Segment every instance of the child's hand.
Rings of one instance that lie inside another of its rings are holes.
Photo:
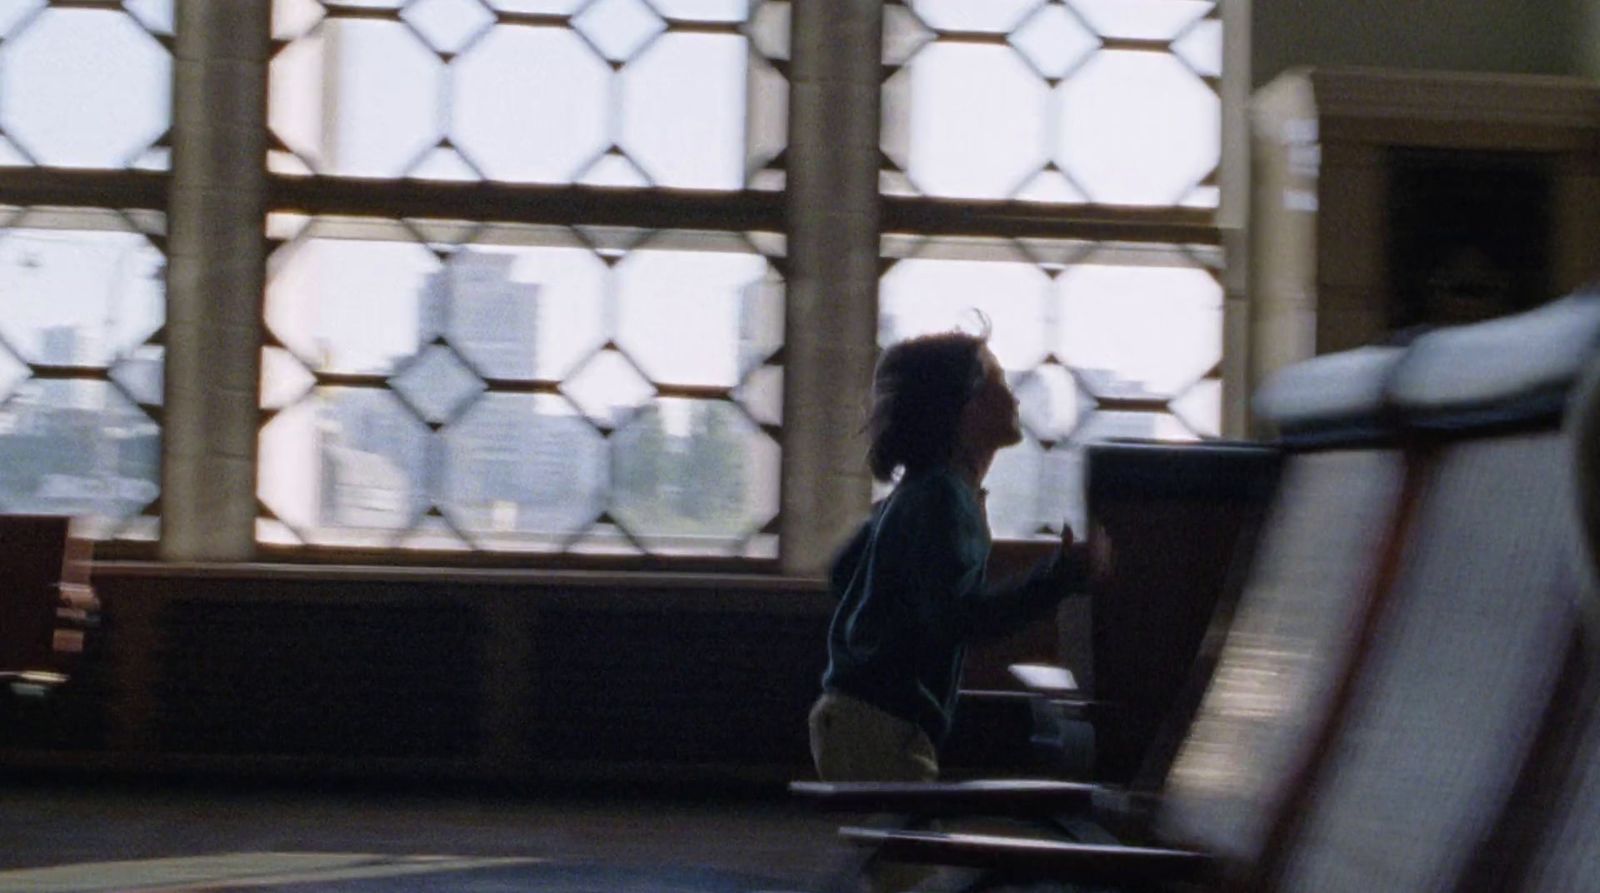
[[[1109,576],[1113,567],[1114,554],[1112,544],[1104,528],[1100,526],[1094,527],[1087,542],[1078,542],[1070,525],[1064,522],[1061,537],[1061,551],[1063,564],[1076,570],[1086,583]]]

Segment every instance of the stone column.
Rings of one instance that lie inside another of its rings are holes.
[[[243,561],[254,556],[261,312],[264,269],[266,106],[271,0],[177,0],[173,161],[169,221],[161,557],[170,561]]]
[[[1222,235],[1224,296],[1223,320],[1224,324],[1221,435],[1231,438],[1247,438],[1251,433],[1250,400],[1254,384],[1251,377],[1251,311],[1249,289],[1249,218],[1251,166],[1248,109],[1251,79],[1250,28],[1250,0],[1221,0],[1224,41],[1221,110],[1222,117],[1220,182],[1221,196],[1217,222]]]
[[[787,177],[789,218],[787,316],[785,356],[782,566],[786,575],[802,576],[822,574],[838,538],[870,505],[871,489],[860,430],[865,416],[864,400],[876,355],[878,267],[878,139],[882,9],[877,0],[808,0],[794,4]]]

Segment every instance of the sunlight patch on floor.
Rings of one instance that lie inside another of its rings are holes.
[[[0,893],[100,893],[107,890],[122,893],[180,893],[191,890],[219,890],[366,879],[528,865],[546,861],[538,858],[508,858],[330,853],[258,852],[139,860],[98,862],[38,868],[0,871]]]

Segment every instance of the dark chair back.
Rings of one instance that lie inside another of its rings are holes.
[[[1207,675],[1209,684],[1179,746],[1165,785],[1154,829],[1162,838],[1196,846],[1227,861],[1253,866],[1265,848],[1273,818],[1284,805],[1322,733],[1340,683],[1355,660],[1364,622],[1383,585],[1384,560],[1405,520],[1406,484],[1402,455],[1384,421],[1383,392],[1402,351],[1376,348],[1318,358],[1281,372],[1257,399],[1257,411],[1280,431],[1287,451],[1283,471],[1232,620],[1201,654],[1215,668]]]
[[[1280,468],[1280,452],[1266,446],[1222,443],[1184,444],[1117,441],[1092,444],[1086,449],[1085,478],[1090,526],[1108,537],[1122,559],[1091,592],[1093,674],[1079,682],[1090,688],[1095,704],[1095,780],[1117,784],[1132,783],[1140,773],[1162,775],[1172,748],[1162,746],[1158,729],[1175,721],[1180,692],[1190,675],[1203,637],[1217,612],[1231,610],[1232,579],[1247,557]]]
[[[76,535],[72,518],[60,516],[0,515],[0,673],[58,673],[70,668],[71,659],[83,647],[78,615],[93,608],[93,597],[88,592],[91,542]]]

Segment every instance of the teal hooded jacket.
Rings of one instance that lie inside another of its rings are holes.
[[[921,727],[936,744],[943,741],[953,718],[968,642],[1011,632],[1042,616],[1064,596],[1082,589],[1086,572],[1081,563],[1059,553],[1016,581],[991,587],[985,575],[992,540],[978,495],[951,468],[941,466],[906,477],[884,498],[835,559],[829,581],[837,603],[828,634],[828,662],[822,688],[856,698]]]

